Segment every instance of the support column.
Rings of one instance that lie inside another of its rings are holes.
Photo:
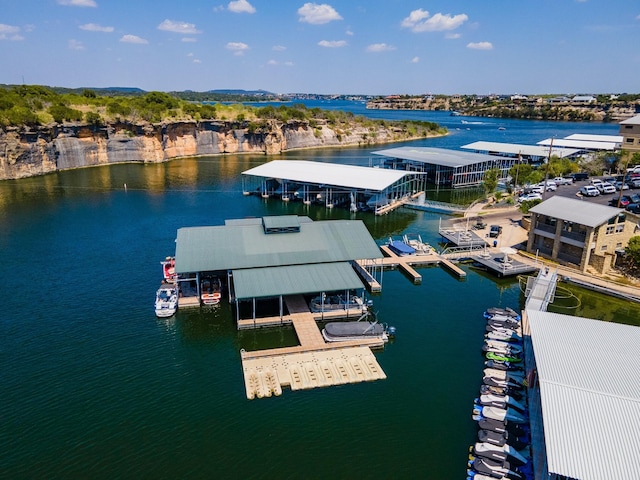
[[[588,227],[586,236],[585,241],[585,245],[583,249],[583,252],[580,265],[579,267],[582,272],[585,273],[589,264],[591,252],[591,245],[593,241],[595,231],[593,227]]]
[[[556,219],[556,226],[553,246],[552,249],[552,256],[551,254],[552,259],[557,260],[558,254],[560,248],[561,240],[562,226],[562,222],[560,219]]]

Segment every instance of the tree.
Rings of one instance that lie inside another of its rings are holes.
[[[501,171],[497,168],[493,168],[486,171],[484,176],[483,185],[485,190],[488,194],[493,193],[496,189]]]
[[[631,259],[635,266],[640,267],[640,236],[631,237],[625,250],[626,255]]]

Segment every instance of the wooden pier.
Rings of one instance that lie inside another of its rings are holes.
[[[292,324],[297,334],[300,345],[296,346],[249,352],[242,350],[241,354],[247,399],[268,397],[282,394],[282,386],[289,386],[292,390],[307,389],[326,386],[382,379],[386,377],[370,348],[383,348],[384,342],[380,339],[367,339],[330,343],[325,342],[316,323],[319,313],[311,313],[302,295],[285,297],[288,312],[287,318],[273,317],[265,322],[260,321],[261,326],[268,325]],[[343,319],[346,311],[331,312],[333,318],[340,314]],[[330,317],[324,312],[325,319]],[[254,321],[250,320],[252,326]]]
[[[382,260],[382,265],[388,267],[398,268],[411,278],[415,284],[422,282],[422,276],[412,267],[415,266],[437,264],[441,264],[460,278],[466,278],[466,272],[444,257],[434,252],[430,254],[424,255],[415,254],[399,256],[386,245],[379,246],[385,256]]]

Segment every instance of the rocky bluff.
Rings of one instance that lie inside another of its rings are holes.
[[[161,162],[180,157],[225,154],[252,153],[277,154],[288,150],[305,148],[367,145],[379,143],[386,143],[416,138],[400,127],[378,125],[365,127],[353,123],[347,129],[343,126],[334,128],[319,122],[312,127],[306,122],[290,121],[285,123],[270,120],[258,128],[237,122],[214,121],[159,123],[116,123],[98,126],[82,124],[70,124],[35,127],[8,127],[0,130],[0,180],[21,178],[46,174],[61,170],[127,162]]]

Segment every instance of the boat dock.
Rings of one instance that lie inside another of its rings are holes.
[[[383,348],[384,342],[380,339],[365,339],[331,343],[326,343],[315,321],[322,313],[311,313],[302,295],[284,297],[289,313],[284,317],[271,317],[271,320],[258,319],[259,326],[288,324],[292,324],[297,334],[300,345],[296,346],[249,352],[242,350],[241,355],[247,399],[268,397],[281,395],[283,386],[287,386],[294,390],[308,389],[326,386],[377,380],[387,378],[372,352],[370,348]],[[329,312],[332,318],[345,318],[347,310]],[[329,318],[326,311],[323,318]],[[255,320],[249,320],[251,326]],[[248,325],[243,328],[253,328]]]
[[[401,256],[392,251],[386,244],[379,247],[385,256],[381,261],[383,266],[391,268],[398,268],[411,278],[415,284],[422,282],[422,276],[412,267],[415,266],[437,264],[442,265],[457,276],[459,278],[466,278],[466,272],[446,258],[434,252],[426,255],[422,254],[404,255]]]
[[[440,236],[448,243],[450,243],[460,247],[464,247],[483,246],[488,244],[485,239],[476,234],[474,231],[466,229],[458,229],[446,227],[444,228],[440,227],[439,232]]]
[[[504,253],[497,253],[488,250],[480,254],[470,257],[476,262],[482,265],[492,272],[500,277],[503,277],[535,272],[539,270],[538,266],[516,260],[513,256],[509,256]]]

